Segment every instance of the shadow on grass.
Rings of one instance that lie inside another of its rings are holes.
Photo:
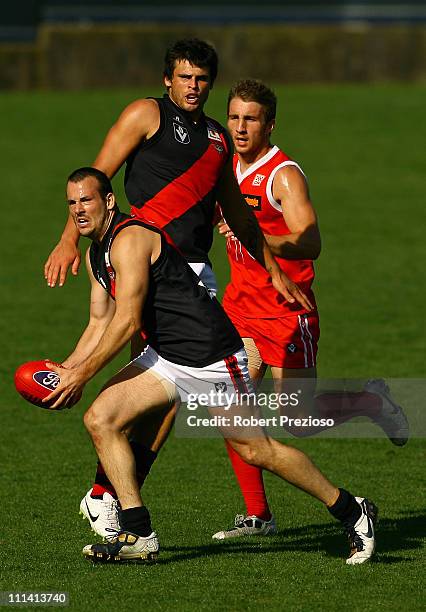
[[[216,542],[207,545],[195,546],[161,546],[161,552],[168,553],[166,558],[160,557],[158,564],[168,564],[202,557],[236,553],[253,554],[262,554],[282,552],[317,552],[321,550],[333,557],[346,558],[348,551],[348,546],[343,531],[337,523],[324,523],[322,524],[312,524],[301,527],[286,529],[276,535],[265,538],[261,537],[247,537],[231,540]],[[411,556],[393,555],[387,553],[406,553],[410,551],[415,551],[422,548],[426,534],[426,514],[423,509],[403,513],[399,518],[388,518],[380,520],[376,528],[377,553],[373,560],[377,563],[391,564],[409,562],[413,560]]]

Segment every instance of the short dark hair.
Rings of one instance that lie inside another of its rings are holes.
[[[228,112],[230,103],[233,98],[240,98],[245,102],[256,102],[265,108],[265,119],[267,123],[275,118],[276,114],[277,99],[275,93],[261,81],[257,79],[245,79],[237,82],[231,89],[229,93],[227,106]]]
[[[212,86],[217,76],[218,66],[218,56],[213,46],[206,42],[197,38],[191,38],[178,40],[167,49],[164,62],[164,76],[171,80],[175,66],[178,61],[186,60],[192,65],[209,69],[210,82]]]
[[[88,177],[93,177],[97,179],[99,192],[103,200],[106,200],[106,198],[109,193],[113,193],[112,185],[110,180],[105,173],[93,167],[83,167],[73,171],[69,176],[67,180],[67,184],[69,182],[76,183],[83,180]]]

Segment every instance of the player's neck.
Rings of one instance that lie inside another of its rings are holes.
[[[109,229],[115,214],[115,212],[119,209],[115,208],[113,209],[108,211],[108,215],[106,219],[102,229],[98,236],[94,241],[98,243],[101,243],[102,241]]]
[[[248,168],[259,160],[267,154],[271,149],[273,145],[269,143],[263,147],[255,152],[243,153],[237,152],[240,165],[240,169],[243,174]]]

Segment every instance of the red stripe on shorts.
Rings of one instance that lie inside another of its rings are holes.
[[[249,390],[245,381],[243,373],[238,364],[238,360],[234,354],[225,358],[224,360],[232,381],[237,394],[242,393],[248,393]]]

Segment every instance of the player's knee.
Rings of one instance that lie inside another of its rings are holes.
[[[268,446],[263,439],[261,443],[261,441],[255,439],[239,443],[234,446],[235,449],[244,461],[249,464],[258,467],[265,467],[268,462],[269,451]]]
[[[95,402],[84,415],[84,424],[88,432],[92,438],[96,437],[100,437],[107,431],[114,427],[113,423],[106,413],[99,404],[98,402]]]

